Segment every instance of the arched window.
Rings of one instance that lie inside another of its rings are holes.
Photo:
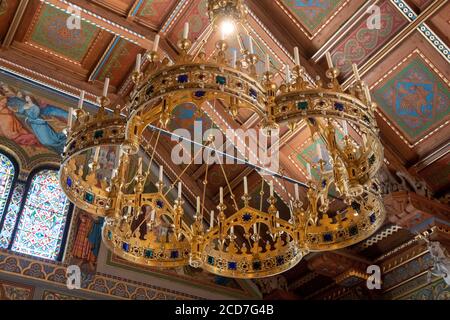
[[[3,216],[13,182],[14,178],[15,170],[14,166],[10,159],[6,156],[0,153],[0,222]]]
[[[11,250],[43,258],[56,260],[60,255],[70,203],[60,187],[58,180],[58,173],[53,170],[44,170],[38,172],[33,176],[27,193],[25,202],[19,220],[11,248]]]

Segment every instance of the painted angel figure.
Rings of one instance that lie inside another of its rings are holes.
[[[68,115],[67,111],[51,105],[45,105],[42,109],[36,101],[29,95],[23,95],[20,91],[14,96],[8,97],[7,104],[10,110],[14,111],[18,115],[24,119],[26,123],[42,145],[51,149],[58,153],[62,153],[66,140],[66,136],[64,133],[55,131],[52,126],[48,123],[56,119],[46,119],[50,117],[55,117],[61,119],[63,124]]]

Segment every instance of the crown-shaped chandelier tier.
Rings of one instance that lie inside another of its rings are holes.
[[[273,185],[271,185],[271,194],[267,200],[270,205],[267,212],[253,208],[249,205],[250,196],[246,193],[242,196],[245,206],[227,218],[225,214],[226,206],[222,201],[218,206],[219,214],[217,220],[217,225],[211,224],[206,232],[201,224],[201,215],[197,215],[198,224],[194,224],[194,237],[192,243],[192,251],[191,266],[200,267],[214,274],[237,278],[259,278],[272,276],[285,271],[296,265],[308,251],[304,246],[304,233],[296,223],[293,217],[288,221],[280,218],[279,212],[276,206],[276,199],[273,194]]]
[[[376,183],[364,189],[363,193],[357,196],[346,197],[343,202],[337,199],[330,201],[330,195],[336,187],[332,170],[321,174],[319,179],[308,181],[308,188],[306,199],[306,209],[303,209],[300,203],[294,203],[293,209],[297,217],[300,217],[303,221],[307,246],[310,251],[323,251],[334,250],[346,247],[361,241],[369,237],[383,224],[385,217],[385,211]]]
[[[145,176],[139,173],[136,177],[135,194],[120,195],[116,204],[117,214],[107,218],[102,233],[104,243],[113,253],[136,264],[166,268],[172,268],[188,265],[191,247],[190,241],[192,237],[190,229],[184,221],[183,201],[180,197],[172,204],[163,192],[162,180],[159,182],[160,186],[158,192],[152,193],[144,193]]]
[[[327,72],[330,82],[326,85],[319,79],[316,84],[312,85],[304,80],[302,67],[298,65],[294,68],[296,76],[295,81],[283,83],[275,100],[274,121],[279,124],[288,124],[292,129],[301,120],[306,121],[314,138],[322,140],[329,155],[329,163],[333,168],[337,190],[341,196],[356,196],[362,194],[364,186],[371,183],[382,164],[383,158],[383,148],[378,135],[378,129],[374,113],[375,106],[372,102],[367,88],[359,79],[359,75],[355,69],[358,80],[354,86],[350,88],[348,92],[344,92],[337,80],[340,71],[331,65]],[[355,130],[356,139],[349,133],[349,126]],[[338,138],[341,133],[344,139]]]
[[[118,108],[113,114],[105,109],[109,105],[109,101],[105,96],[101,100],[101,105],[98,111],[95,115],[91,115],[83,108],[84,96],[83,91],[79,104],[79,108],[74,111],[70,110],[69,117],[68,136],[64,150],[62,163],[60,171],[60,183],[63,189],[70,201],[80,208],[96,216],[104,216],[106,212],[111,205],[111,201],[108,190],[110,177],[97,175],[101,165],[99,159],[101,149],[115,149],[125,143],[125,133],[126,119],[121,116]],[[75,121],[73,121],[73,113],[75,113]]]
[[[191,103],[200,108],[205,101],[219,100],[223,101],[231,115],[235,117],[241,109],[248,109],[259,115],[262,119],[265,115],[266,105],[266,92],[264,86],[259,82],[256,65],[260,59],[253,53],[253,49],[245,52],[242,62],[237,60],[236,50],[231,57],[228,53],[228,44],[224,35],[216,44],[216,53],[208,59],[204,52],[190,53],[192,43],[187,37],[189,27],[186,23],[183,39],[178,42],[180,53],[174,64],[170,64],[168,58],[158,62],[159,57],[155,48],[145,56],[151,63],[150,71],[144,75],[141,71],[136,71],[133,78],[136,84],[136,88],[131,95],[128,107],[130,113],[127,131],[127,140],[137,144],[142,131],[155,119],[149,115],[155,113],[155,109],[161,111],[159,122],[165,128],[169,122],[173,108],[184,103]]]
[[[83,108],[84,98],[84,92],[82,92],[79,103],[79,108],[70,111],[68,130],[68,136],[62,156],[63,158],[59,176],[62,188],[71,202],[78,207],[95,216],[105,217],[114,207],[115,195],[119,186],[117,182],[117,173],[120,167],[118,164],[120,159],[125,153],[136,152],[136,146],[126,139],[126,133],[127,119],[120,112],[120,105],[112,112],[107,109],[110,103],[107,95],[109,79],[106,80],[104,90],[104,95],[99,99],[100,106],[96,114],[90,114]],[[114,164],[115,170],[107,170],[101,159],[102,154],[107,155]],[[153,122],[160,119],[161,110],[155,109],[148,117],[149,121]]]

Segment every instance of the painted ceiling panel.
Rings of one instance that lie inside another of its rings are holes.
[[[174,27],[169,32],[169,39],[174,45],[181,38],[185,21],[190,23],[190,33],[189,35],[190,39],[196,39],[199,37],[209,24],[209,18],[207,14],[207,5],[206,1],[195,0],[186,10],[183,14],[181,18],[177,21]]]
[[[338,46],[331,51],[335,65],[340,68],[342,73],[346,75],[351,71],[353,63],[360,64],[367,60],[370,56],[380,48],[396,34],[403,27],[408,23],[403,15],[386,0],[379,4],[381,15],[381,29],[370,29],[367,24],[367,16],[364,16],[355,27],[345,34],[341,41],[338,42]]]
[[[318,28],[322,26],[325,22],[332,14],[344,1],[342,0],[331,0],[327,1],[319,0],[282,0],[282,3],[293,12],[300,22],[306,27],[310,34],[314,34]]]
[[[402,64],[398,68],[384,83],[377,87],[374,93],[377,102],[382,110],[407,138],[410,143],[413,143],[440,125],[448,119],[450,111],[450,92],[448,86],[448,79],[441,79],[419,55],[415,54]]]
[[[48,49],[78,62],[82,61],[99,32],[99,29],[89,23],[82,21],[80,29],[69,29],[67,26],[68,15],[57,9],[48,5],[45,5],[40,8],[39,16],[31,34],[29,40],[40,47]]]
[[[162,25],[160,24],[164,22],[164,19],[172,7],[176,4],[177,0],[139,0],[138,4],[136,5],[132,14],[149,22],[153,25],[156,26]]]

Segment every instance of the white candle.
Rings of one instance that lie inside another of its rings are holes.
[[[290,67],[287,63],[285,66],[285,73],[286,83],[290,83],[291,77]]]
[[[115,167],[117,167],[120,160],[122,156],[123,151],[121,146],[119,146],[119,150],[117,156],[118,157],[114,160],[116,160],[116,164]]]
[[[277,220],[278,219],[280,218],[279,211],[277,211],[276,216]],[[277,222],[276,226],[279,227],[280,227],[280,224]]]
[[[79,99],[78,104],[78,108],[81,109],[83,108],[83,106],[85,95],[85,91],[83,90],[81,90]]]
[[[322,150],[321,147],[320,143],[317,143],[316,146],[317,156],[318,154],[319,160],[323,160]]]
[[[112,173],[111,177],[113,178],[117,176],[118,172],[118,171],[115,167],[112,171]]]
[[[249,50],[250,54],[254,54],[253,39],[250,35],[248,38],[249,46]]]
[[[299,200],[299,188],[298,184],[295,184],[295,199],[298,200]]]
[[[200,213],[200,197],[197,197],[197,213]]]
[[[237,50],[235,49],[233,49],[232,60],[231,64],[232,68],[236,68],[237,56]]]
[[[220,187],[220,204],[223,204],[223,187]]]
[[[127,215],[128,216],[130,216],[132,211],[132,207],[130,206],[128,206]]]
[[[290,222],[292,223],[294,221],[293,216],[293,212],[294,206],[292,200],[290,200]]]
[[[273,197],[274,195],[274,190],[273,181],[270,181],[270,196]]]
[[[136,60],[135,71],[138,72],[140,71],[141,65],[141,54],[137,54]]]
[[[96,147],[95,149],[94,158],[94,162],[98,162],[100,151],[100,147]]]
[[[160,39],[160,35],[158,33],[155,37],[153,45],[153,51],[156,52],[158,51],[159,43]]]
[[[151,212],[151,221],[154,221],[155,220],[155,216],[156,212],[154,208]]]
[[[72,107],[69,108],[68,117],[68,126],[70,130],[72,126],[72,121],[73,109]]]
[[[307,178],[310,180],[312,178],[311,167],[310,163],[308,163],[306,164],[307,170],[307,176],[308,174]]]
[[[366,99],[369,105],[370,103],[371,105],[372,101],[370,93],[368,86],[364,86],[364,90]]]
[[[189,35],[189,22],[186,22],[184,25],[183,35],[183,39],[188,39]]]
[[[231,226],[230,229],[230,233],[233,234],[234,234],[234,226]]]
[[[294,49],[294,54],[295,64],[296,66],[300,66],[300,60],[299,49],[300,48],[296,47]]]
[[[138,162],[138,174],[141,175],[142,175],[142,159],[143,158],[139,157]]]
[[[342,124],[344,136],[348,136],[348,126],[347,121],[343,120]]]
[[[109,78],[105,78],[104,86],[103,91],[103,97],[107,97],[109,84],[110,80]]]
[[[361,80],[360,77],[358,68],[357,64],[353,63],[352,65],[354,76],[355,74],[356,81],[360,81]]]
[[[326,58],[327,62],[329,68],[332,69],[334,67],[333,64],[332,60],[331,55],[328,51],[326,54]]]
[[[270,72],[270,58],[268,54],[266,54],[265,66],[266,72]]]
[[[257,234],[257,223],[254,223],[253,228],[254,235],[255,234]]]
[[[181,199],[182,195],[182,182],[180,182],[182,181],[178,182],[178,198]]]
[[[212,229],[214,225],[214,212],[212,209],[210,216],[210,229]]]
[[[159,181],[162,182],[163,180],[163,167],[164,166],[160,165],[159,172]]]
[[[244,194],[248,194],[248,185],[247,178],[245,175],[244,180]]]

